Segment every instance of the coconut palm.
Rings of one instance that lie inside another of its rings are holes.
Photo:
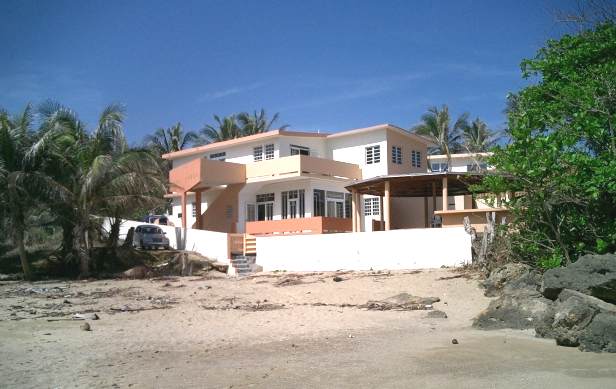
[[[123,108],[117,105],[111,105],[102,112],[95,129],[91,134],[87,132],[75,113],[58,105],[49,109],[48,104],[41,109],[43,121],[44,134],[35,146],[37,152],[44,151],[50,158],[48,165],[51,174],[54,179],[51,188],[56,195],[53,199],[57,204],[57,209],[64,221],[63,228],[72,227],[71,236],[71,254],[79,260],[81,276],[88,276],[90,269],[90,253],[91,243],[90,234],[100,226],[100,221],[93,215],[114,217],[117,221],[123,215],[138,207],[160,205],[164,189],[160,168],[155,158],[149,152],[128,150],[124,138],[123,128],[124,113]]]
[[[33,159],[28,157],[31,151],[33,138],[31,129],[33,120],[32,107],[28,105],[18,116],[12,117],[4,110],[0,110],[0,206],[4,211],[14,244],[17,248],[25,279],[31,279],[32,274],[25,247],[24,239],[26,227],[26,217],[32,204],[34,195],[45,180],[39,169],[39,163]]]
[[[233,139],[242,137],[243,135],[242,131],[237,122],[237,119],[235,115],[228,116],[221,119],[218,115],[214,115],[214,120],[216,121],[216,125],[207,125],[201,130],[202,140],[205,143],[213,143]]]
[[[421,116],[422,123],[413,127],[411,131],[427,137],[436,145],[429,150],[434,154],[443,154],[447,155],[448,169],[451,165],[451,154],[460,149],[460,140],[461,138],[460,131],[467,126],[468,114],[464,113],[457,118],[452,127],[451,122],[448,106],[444,104],[440,109],[436,107],[430,107],[426,113]]]
[[[470,153],[476,153],[489,151],[495,144],[497,140],[493,131],[488,128],[487,124],[477,117],[471,124],[463,128],[462,139],[463,137],[463,142],[462,146]]]
[[[274,123],[278,121],[279,117],[278,113],[274,114],[271,120],[268,121],[266,113],[264,109],[261,109],[260,112],[254,111],[251,115],[247,112],[242,112],[237,115],[237,120],[241,129],[242,134],[245,136],[266,132],[272,130]],[[290,127],[286,123],[285,125],[279,126],[278,129],[284,129]]]
[[[193,144],[198,138],[197,134],[191,131],[184,131],[180,122],[168,128],[159,128],[153,134],[146,137],[146,145],[155,151],[160,155],[181,150]]]

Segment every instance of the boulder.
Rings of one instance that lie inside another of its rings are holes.
[[[597,298],[572,290],[564,289],[553,306],[552,321],[547,319],[536,328],[537,335],[543,337],[554,338],[557,344],[562,346],[577,347],[584,351],[607,352],[616,352],[616,305],[607,303]]]
[[[542,323],[550,320],[552,301],[544,298],[537,294],[528,293],[528,290],[521,290],[520,293],[510,293],[504,294],[490,303],[487,309],[483,311],[474,319],[473,326],[485,330],[509,328],[518,329],[525,329],[534,328],[536,322]]]
[[[509,263],[492,271],[487,279],[482,282],[482,285],[485,289],[485,295],[488,297],[494,297],[499,295],[504,287],[511,281],[517,279],[521,276],[528,273],[531,268],[527,265],[519,263]]]
[[[551,269],[545,272],[543,281],[542,290],[543,296],[555,301],[563,289],[575,290],[598,298],[609,303],[616,304],[616,254],[606,254],[604,255],[586,255],[581,257],[574,263],[566,267],[561,268]]]

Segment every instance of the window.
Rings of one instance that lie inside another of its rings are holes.
[[[401,147],[397,146],[392,146],[392,163],[398,164],[402,164],[402,151]]]
[[[247,204],[246,213],[246,221],[250,222],[256,220],[256,205],[254,204]]]
[[[197,210],[196,203],[193,202],[192,205],[192,217],[196,217],[197,215]]]
[[[372,198],[365,198],[364,201],[364,214],[365,216],[369,216],[373,215],[376,216],[380,215],[380,200],[377,196]]]
[[[263,146],[258,146],[253,148],[253,158],[254,162],[262,161],[263,159]]]
[[[227,219],[231,219],[233,215],[233,207],[231,205],[227,205],[225,209],[225,216]]]
[[[326,191],[326,205],[327,217],[344,218],[345,216],[345,193],[330,191]]]
[[[310,154],[310,149],[307,147],[295,145],[290,145],[290,155],[304,155],[309,156]]]
[[[209,159],[212,160],[216,160],[225,161],[226,157],[226,152],[220,152],[218,153],[214,153],[209,155]]]
[[[344,207],[345,209],[345,213],[344,217],[347,218],[351,218],[352,207],[351,202],[351,194],[349,193],[345,193],[345,203]]]
[[[419,151],[412,150],[411,155],[411,163],[412,167],[415,167],[420,168],[421,166],[421,152]]]
[[[474,172],[483,171],[487,170],[487,164],[485,163],[479,163],[479,165],[475,164],[471,164],[467,165],[467,171],[470,172]]]
[[[366,147],[366,164],[373,164],[380,163],[380,147],[381,146],[378,145],[374,146],[370,146]]]
[[[444,172],[448,170],[448,168],[447,163],[432,163],[431,166],[431,171],[434,172]]]
[[[305,217],[305,192],[303,189],[301,190],[284,191],[281,193],[282,201],[281,207],[282,219],[293,218],[301,218]]]
[[[274,144],[269,144],[265,145],[265,159],[267,160],[274,159]]]
[[[326,216],[325,213],[325,192],[324,190],[314,189],[313,192],[313,216],[317,217],[318,216]]]
[[[178,213],[177,216],[177,218],[181,219],[182,217],[182,213]]]
[[[256,195],[257,211],[256,219],[260,221],[267,220],[273,220],[273,207],[275,198],[274,193],[269,193],[267,194],[262,194]]]

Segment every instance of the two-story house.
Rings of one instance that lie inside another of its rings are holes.
[[[344,187],[361,179],[394,174],[423,173],[429,171],[427,153],[430,142],[422,137],[390,124],[384,124],[330,134],[278,130],[178,151],[162,156],[173,163],[169,178],[171,191],[167,196],[172,198],[172,214],[168,216],[175,225],[216,231],[246,233],[255,235],[274,234],[340,232],[352,230],[351,194]],[[359,210],[361,229],[369,232],[380,217],[382,202],[376,196],[361,196]],[[400,199],[392,204],[392,214],[409,214],[414,199]],[[396,228],[421,227],[424,221],[415,222],[412,216],[396,223]],[[418,214],[423,214],[422,208],[418,208]]]

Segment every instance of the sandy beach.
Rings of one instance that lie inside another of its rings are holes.
[[[228,278],[219,273],[209,272],[206,276],[141,280],[61,281],[28,283],[5,281],[0,283],[0,386],[13,388],[134,387],[256,388],[319,387],[339,388],[352,387],[424,388],[569,387],[600,388],[616,387],[616,355],[584,353],[576,349],[557,347],[553,341],[535,338],[532,331],[481,331],[471,328],[472,318],[489,304],[490,299],[484,297],[475,274],[440,269],[419,271],[322,273],[263,273],[243,278]],[[447,318],[430,318],[428,310],[368,310],[360,306],[372,300],[381,300],[401,293],[441,298],[432,308],[446,313]],[[92,331],[79,329],[85,321],[71,320],[73,314],[94,312],[100,320],[88,320]],[[336,275],[343,279],[339,283],[332,280]]]

